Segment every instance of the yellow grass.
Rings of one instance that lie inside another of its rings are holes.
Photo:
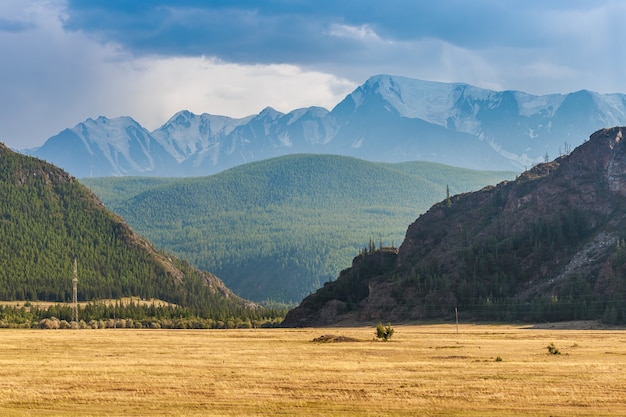
[[[626,332],[618,330],[574,330],[530,329],[510,326],[464,325],[456,332],[454,325],[431,325],[427,326],[396,326],[392,342],[373,342],[374,328],[209,330],[0,330],[0,416],[397,416],[550,416],[626,415]],[[362,342],[332,343],[311,343],[324,333],[356,338]],[[561,350],[562,355],[550,355],[546,348],[551,343]]]

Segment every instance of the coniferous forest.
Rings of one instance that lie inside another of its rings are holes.
[[[256,307],[234,295],[213,275],[196,269],[173,256],[156,250],[151,243],[137,235],[120,217],[108,211],[92,193],[67,173],[42,161],[17,154],[0,144],[0,258],[3,264],[0,270],[0,300],[18,300],[68,302],[72,300],[73,259],[78,261],[78,299],[83,301],[138,296],[145,299],[156,298],[188,309],[189,313],[207,318],[250,317],[264,314],[259,311],[251,313]]]
[[[121,215],[136,230],[159,246],[173,252],[197,267],[217,274],[229,288],[245,298],[258,301],[269,300],[295,303],[338,275],[371,239],[389,246],[401,244],[408,224],[435,202],[445,197],[447,188],[454,194],[477,189],[516,176],[513,172],[475,171],[426,162],[411,162],[394,164],[376,163],[335,155],[291,155],[245,165],[209,177],[189,178],[150,178],[112,177],[80,180],[102,198],[109,208]]]

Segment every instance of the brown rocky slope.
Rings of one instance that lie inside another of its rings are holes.
[[[569,154],[526,171],[514,181],[505,182],[471,193],[456,195],[435,205],[410,225],[399,251],[369,251],[355,258],[352,267],[343,271],[336,281],[327,283],[288,314],[283,324],[287,327],[327,325],[349,319],[359,321],[387,321],[445,319],[453,317],[456,308],[466,319],[507,321],[519,320],[530,321],[597,319],[615,323],[626,321],[626,155],[626,126],[597,131],[587,141]]]

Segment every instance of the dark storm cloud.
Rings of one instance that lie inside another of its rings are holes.
[[[546,12],[572,9],[581,3],[571,2],[514,2],[487,0],[474,1],[456,0],[441,2],[399,0],[384,2],[370,0],[318,1],[146,1],[86,1],[72,0],[68,5],[67,29],[84,31],[103,40],[116,42],[139,54],[186,55],[209,55],[233,62],[252,63],[267,63],[286,62],[300,64],[348,59],[363,46],[360,42],[331,36],[333,27],[339,25],[359,27],[366,26],[383,39],[393,42],[410,42],[429,38],[438,39],[465,48],[481,48],[499,46],[540,45],[549,31],[537,17]]]

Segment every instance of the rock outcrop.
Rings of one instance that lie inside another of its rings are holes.
[[[623,137],[626,127],[617,127],[596,132],[584,143],[569,154],[536,166],[520,175],[515,181],[503,182],[476,192],[458,195],[435,205],[410,225],[393,265],[373,270],[370,262],[357,262],[337,279],[306,299],[286,317],[284,326],[302,326],[332,324],[348,317],[360,321],[444,319],[452,317],[456,308],[469,319],[530,321],[604,318],[611,321],[626,320],[626,143]],[[346,292],[344,288],[367,288],[363,291]],[[344,312],[337,308],[338,302],[345,303]],[[337,313],[330,318],[329,309]]]

